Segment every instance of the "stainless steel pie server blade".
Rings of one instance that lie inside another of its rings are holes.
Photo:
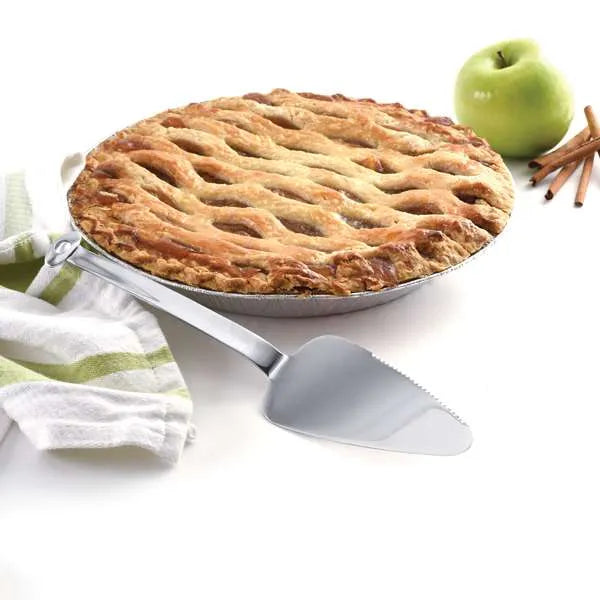
[[[470,428],[428,392],[398,371],[382,362],[367,350],[340,337],[325,336],[311,340],[292,355],[271,376],[272,383],[267,393],[265,415],[273,423],[298,432],[339,442],[388,450],[422,454],[451,455],[465,451],[473,443]]]
[[[291,356],[285,355],[267,341],[241,326],[131,268],[80,247],[81,236],[75,231],[61,237],[53,244],[46,257],[46,264],[55,267],[68,262],[121,288],[151,305],[165,311],[234,349],[252,361],[270,380],[265,403],[265,415],[272,423],[297,432],[334,441],[387,450],[415,453],[445,455],[457,454],[469,448],[473,439],[468,426],[430,394],[407,377],[375,357],[367,350],[342,338],[331,336],[318,337],[310,341]]]

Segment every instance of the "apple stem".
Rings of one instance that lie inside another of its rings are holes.
[[[508,64],[501,50],[500,50],[496,52],[498,56],[500,61],[500,67],[503,68],[507,67],[509,65]]]

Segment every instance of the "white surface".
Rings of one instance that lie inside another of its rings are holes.
[[[600,206],[600,170],[596,170],[586,207],[572,208],[574,182],[547,206],[541,201],[542,190],[526,190],[523,166],[516,165],[517,203],[510,228],[485,257],[393,304],[357,314],[301,321],[240,318],[241,322],[289,351],[317,333],[337,333],[367,346],[424,384],[472,424],[476,442],[469,452],[453,459],[397,455],[316,442],[272,427],[258,416],[265,382],[258,371],[228,350],[166,317],[160,318],[194,395],[197,438],[175,470],[164,469],[150,455],[132,451],[39,453],[14,428],[0,450],[0,598],[8,600],[131,598],[399,598],[417,599],[598,598],[597,545],[599,537],[597,463],[600,449],[598,387],[599,294],[596,287]],[[434,5],[324,3],[181,3],[172,1],[143,9],[105,1],[98,10],[80,4],[12,2],[2,4],[0,48],[3,66],[1,161],[8,167],[32,159],[32,149],[62,152],[92,145],[116,128],[165,107],[214,96],[283,87],[397,100],[441,114],[452,113],[452,80],[463,60],[484,44],[521,35],[536,37],[554,62],[568,73],[575,87],[578,114],[573,131],[582,125],[581,109],[590,101],[600,109],[595,40],[597,20],[576,0],[563,9],[521,2]]]

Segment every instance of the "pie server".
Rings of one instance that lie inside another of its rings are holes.
[[[106,257],[94,254],[80,245],[81,237],[78,232],[70,232],[55,241],[46,256],[46,265],[56,267],[68,262],[121,288],[143,301],[170,314],[223,343],[248,358],[269,378],[270,384],[266,394],[264,413],[267,419],[280,426],[301,433],[338,442],[394,451],[439,455],[452,455],[467,450],[472,442],[472,434],[467,425],[429,393],[400,372],[385,364],[367,350],[340,337],[324,336],[312,339],[290,356],[285,355],[268,342],[240,325],[155,281]]]

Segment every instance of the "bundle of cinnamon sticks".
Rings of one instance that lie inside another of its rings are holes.
[[[552,198],[583,162],[583,167],[575,199],[575,203],[578,207],[583,205],[589,184],[594,162],[594,156],[597,151],[600,157],[600,127],[591,106],[587,106],[584,110],[588,126],[567,142],[555,150],[530,161],[528,166],[539,169],[530,179],[532,185],[536,185],[550,174],[560,169],[546,192],[545,197],[548,201]]]

